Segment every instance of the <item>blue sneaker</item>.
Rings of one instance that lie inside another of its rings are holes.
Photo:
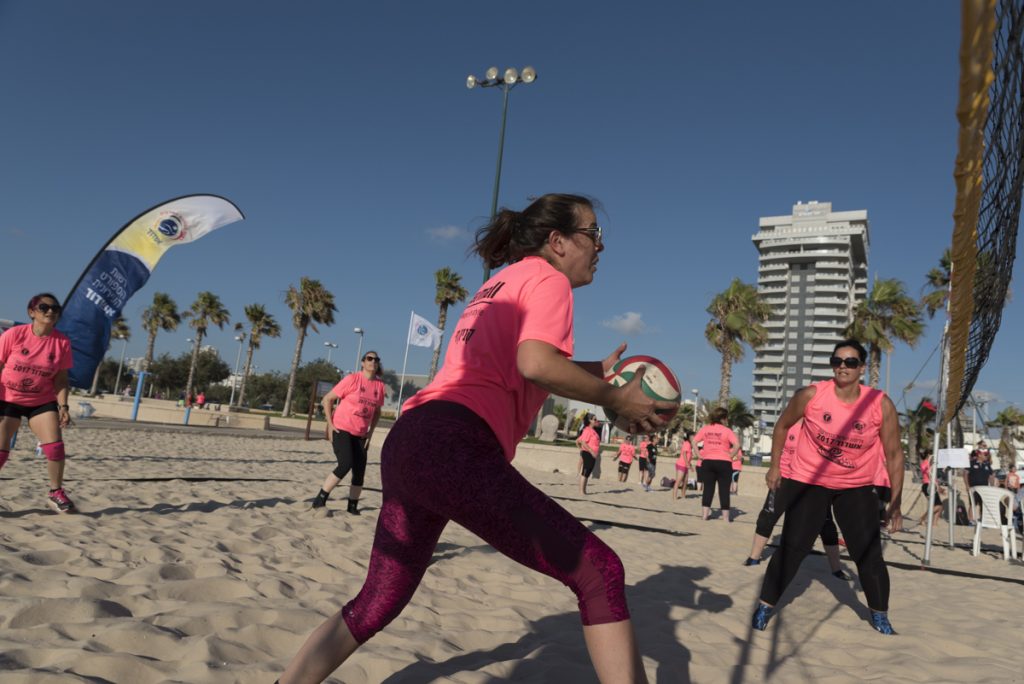
[[[751,623],[753,628],[760,631],[764,631],[773,613],[773,607],[764,604],[759,602],[757,607],[752,617]]]
[[[760,564],[762,560],[747,557],[744,562],[742,566],[756,566]]]
[[[870,610],[870,622],[872,627],[881,634],[888,635],[895,635],[896,633],[889,620],[886,612]]]

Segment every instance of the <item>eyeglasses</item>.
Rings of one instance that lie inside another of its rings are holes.
[[[380,358],[375,356],[375,357],[366,356],[365,358],[364,356],[364,361],[369,361],[379,363],[381,359]]]
[[[603,229],[599,226],[595,225],[588,228],[582,228],[576,231],[585,234],[589,237],[598,245],[603,244]]]
[[[57,304],[52,305],[45,303],[41,303],[36,305],[35,309],[44,314],[51,312],[55,314],[60,314],[62,310],[61,305]]]
[[[833,369],[838,369],[841,365],[851,369],[857,368],[861,366],[861,362],[859,358],[855,357],[848,357],[844,358],[836,356],[831,356],[829,361],[830,365]]]

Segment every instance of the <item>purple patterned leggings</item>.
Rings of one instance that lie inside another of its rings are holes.
[[[402,414],[384,443],[381,460],[383,495],[366,581],[357,596],[342,609],[343,618],[355,639],[362,644],[396,618],[411,599],[430,561],[441,533],[449,520],[455,521],[513,560],[563,582],[577,595],[583,625],[618,622],[629,618],[624,592],[624,567],[616,554],[570,514],[525,479],[505,458],[500,445],[488,425],[468,408],[452,402],[432,401]]]

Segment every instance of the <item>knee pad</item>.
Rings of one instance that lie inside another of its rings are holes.
[[[7,461],[9,457],[9,451],[0,451],[0,468],[2,468]]]
[[[577,596],[583,625],[594,625],[621,621],[630,618],[625,598],[625,573],[623,564],[617,554],[595,536],[589,535],[584,545],[582,562],[570,576],[569,586]]]
[[[61,441],[41,445],[42,451],[48,461],[55,462],[60,462],[65,460],[65,454],[64,443]]]

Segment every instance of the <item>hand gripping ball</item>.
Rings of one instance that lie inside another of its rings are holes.
[[[622,359],[614,365],[605,377],[606,381],[617,387],[624,385],[633,379],[639,367],[644,366],[646,370],[641,382],[642,391],[652,399],[676,402],[676,407],[667,410],[661,409],[657,411],[658,415],[668,422],[678,411],[681,394],[679,381],[667,365],[654,357],[643,355],[636,355]],[[605,415],[610,422],[616,423],[618,416],[612,409],[604,408]]]

